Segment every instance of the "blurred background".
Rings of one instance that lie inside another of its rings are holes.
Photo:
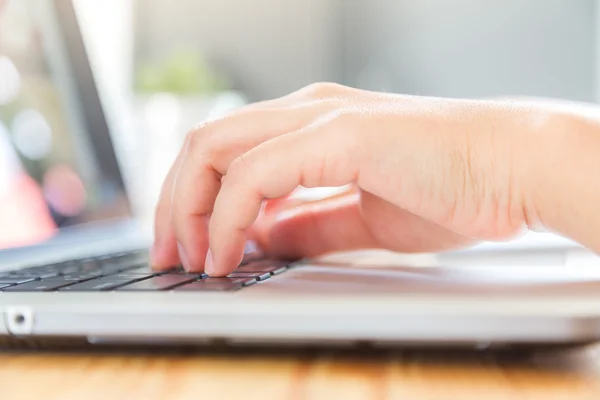
[[[508,95],[542,96],[593,102],[598,99],[598,30],[600,21],[597,0],[457,0],[450,2],[435,0],[221,0],[217,1],[165,0],[113,0],[98,2],[82,0],[89,4],[92,16],[104,14],[106,18],[94,18],[94,35],[108,81],[113,83],[113,90],[131,101],[139,122],[145,123],[139,138],[150,139],[156,146],[148,154],[154,180],[149,187],[157,187],[185,132],[204,118],[216,116],[247,101],[258,101],[283,95],[315,81],[332,81],[366,89],[413,94],[461,97],[486,97]],[[106,34],[106,24],[112,25],[110,36]]]
[[[102,0],[75,0],[85,39],[108,114],[116,127],[114,139],[138,215],[149,220],[164,176],[182,144],[185,133],[202,121],[219,116],[246,103],[281,96],[313,82],[332,81],[361,88],[400,93],[460,97],[488,97],[509,95],[538,96],[594,102],[600,97],[599,64],[600,7],[597,0],[455,0],[451,2],[435,0]],[[51,115],[61,110],[43,109],[44,118],[30,112],[17,121],[14,116],[24,111],[1,106],[0,140],[13,140],[17,156],[41,185],[53,176],[37,176],[35,163],[51,152],[60,160],[61,136],[52,136],[52,145],[43,141],[63,123]],[[0,105],[10,103],[11,75],[15,73],[15,55],[9,54],[11,47],[5,44],[0,50]],[[26,37],[28,30],[25,15],[21,20],[13,18],[11,27],[0,23],[0,43]],[[69,170],[70,161],[62,158],[57,176],[71,179],[70,191],[85,185]],[[22,0],[6,0],[5,13],[19,14]],[[65,213],[82,205],[64,204]],[[42,80],[32,86],[41,90]]]

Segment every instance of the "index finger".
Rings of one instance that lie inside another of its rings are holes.
[[[225,276],[235,269],[242,259],[247,230],[257,218],[263,200],[281,197],[289,193],[300,185],[305,187],[342,186],[353,182],[357,176],[356,137],[336,121],[311,127],[272,139],[246,153],[231,164],[229,171],[223,180],[221,189],[215,202],[209,228],[209,237],[210,249],[205,264],[205,272],[213,276]]]

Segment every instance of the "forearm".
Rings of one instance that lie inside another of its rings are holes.
[[[573,103],[553,104],[556,110],[539,131],[533,133],[524,147],[526,160],[524,164],[528,179],[524,180],[526,187],[523,192],[528,193],[525,208],[528,221],[534,229],[539,226],[572,239],[596,252],[600,252],[600,108],[596,109],[589,106],[580,107]]]

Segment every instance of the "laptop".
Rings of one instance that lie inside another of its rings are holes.
[[[0,260],[0,338],[2,344],[49,343],[104,345],[203,345],[221,343],[232,345],[349,345],[369,343],[374,346],[547,344],[589,342],[600,338],[600,271],[597,258],[574,244],[552,237],[533,244],[521,241],[519,245],[484,245],[473,250],[439,255],[400,255],[376,251],[355,252],[290,263],[263,257],[250,246],[243,262],[229,278],[210,278],[203,274],[186,274],[180,267],[158,274],[147,265],[150,235],[135,222],[114,141],[116,135],[91,66],[73,2],[65,0],[5,0],[0,15]]]

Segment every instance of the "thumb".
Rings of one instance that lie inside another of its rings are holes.
[[[266,204],[263,211],[249,232],[249,238],[257,242],[260,247],[268,254],[272,256],[289,259],[297,259],[305,257],[311,257],[331,252],[381,247],[370,231],[362,217],[359,202],[359,194],[355,191],[320,200],[312,201],[304,201],[292,198],[275,200]]]

